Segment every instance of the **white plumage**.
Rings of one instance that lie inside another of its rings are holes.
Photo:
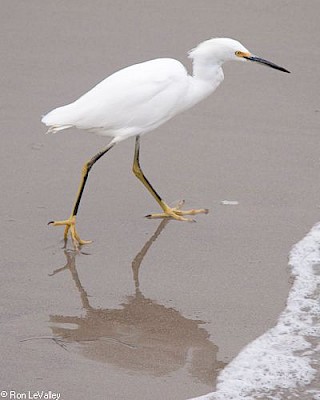
[[[73,126],[77,128],[93,131],[99,134],[114,137],[118,136],[125,137],[145,133],[154,129],[177,113],[178,109],[183,108],[188,89],[189,78],[186,70],[182,64],[172,59],[156,59],[125,68],[113,74],[101,82],[73,103],[55,109],[41,119],[47,126],[52,127],[49,131],[56,131]]]

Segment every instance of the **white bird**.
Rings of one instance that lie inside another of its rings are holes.
[[[188,53],[193,63],[193,72],[192,76],[188,74],[184,66],[178,60],[167,58],[160,58],[133,65],[118,71],[105,79],[73,103],[54,109],[42,118],[42,122],[49,128],[47,133],[52,133],[73,127],[113,138],[106,147],[83,165],[82,176],[75,203],[70,216],[67,220],[48,222],[56,226],[65,226],[64,239],[67,240],[69,229],[75,247],[91,242],[81,240],[76,230],[76,217],[89,172],[94,164],[98,160],[116,144],[132,136],[136,137],[133,167],[133,172],[157,201],[163,212],[159,214],[148,215],[149,218],[171,218],[182,221],[189,220],[184,216],[208,212],[208,209],[193,209],[185,212],[180,209],[181,203],[176,208],[170,208],[153,188],[141,170],[139,160],[140,136],[155,129],[181,112],[186,110],[207,97],[220,85],[224,78],[222,65],[228,61],[256,62],[284,72],[290,72],[275,64],[251,54],[242,44],[235,40],[227,38],[215,38],[204,41]]]

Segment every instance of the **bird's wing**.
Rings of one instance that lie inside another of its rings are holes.
[[[119,131],[129,129],[140,129],[142,133],[147,130],[166,121],[178,112],[179,105],[183,100],[188,87],[188,75],[183,65],[178,61],[171,59],[156,59],[123,69],[111,75],[73,103],[56,109],[43,118],[43,122],[50,126],[74,126],[80,129],[102,129],[106,131]]]

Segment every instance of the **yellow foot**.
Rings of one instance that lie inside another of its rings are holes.
[[[80,239],[75,227],[76,221],[76,216],[71,216],[69,219],[60,221],[51,221],[47,224],[49,225],[58,226],[65,226],[64,236],[64,240],[67,241],[68,235],[69,230],[70,230],[70,234],[74,245],[76,249],[80,246],[85,244],[89,244],[93,242]]]
[[[180,201],[176,207],[172,208],[171,208],[165,204],[164,205],[164,213],[152,214],[145,216],[150,219],[157,218],[170,218],[181,221],[195,222],[195,219],[185,218],[184,215],[194,215],[202,213],[206,214],[210,211],[207,209],[198,209],[184,210],[180,210],[184,203],[184,201]]]

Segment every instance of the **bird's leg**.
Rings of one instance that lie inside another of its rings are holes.
[[[54,226],[65,226],[64,234],[64,238],[65,242],[67,241],[69,230],[75,249],[82,245],[91,243],[93,241],[81,240],[76,230],[76,215],[77,215],[81,199],[88,177],[89,172],[96,161],[97,161],[116,144],[110,141],[110,145],[98,153],[83,165],[81,179],[77,194],[75,203],[70,216],[67,220],[55,221],[51,221],[47,224],[51,224]]]
[[[133,166],[133,172],[135,175],[143,184],[155,199],[163,210],[163,213],[147,215],[147,218],[172,218],[181,221],[194,221],[193,219],[185,218],[184,215],[193,215],[201,213],[208,213],[208,209],[194,209],[185,211],[179,210],[184,203],[185,202],[180,202],[176,207],[172,208],[167,205],[162,199],[152,186],[148,180],[143,173],[141,169],[139,161],[140,143],[140,137],[139,134],[136,138],[134,159]]]

